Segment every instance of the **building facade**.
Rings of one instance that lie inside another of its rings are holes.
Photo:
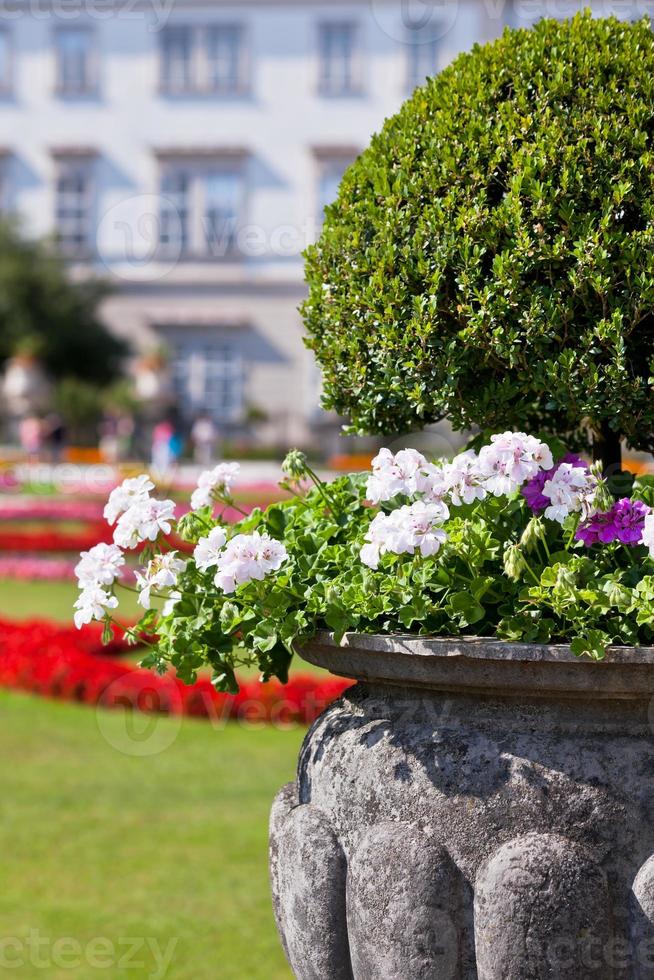
[[[163,347],[168,351],[171,386],[186,419],[208,410],[227,431],[257,419],[262,440],[303,443],[326,421],[319,408],[319,374],[303,345],[298,306],[304,295],[301,252],[319,230],[323,206],[334,198],[343,170],[416,85],[474,43],[495,37],[517,14],[500,3],[465,0],[430,5],[418,0],[367,0],[342,2],[179,0],[5,0],[0,6],[0,208],[18,214],[28,234],[55,235],[75,277],[99,273],[115,287],[102,312],[109,326],[142,354]],[[524,22],[541,14],[524,0]]]

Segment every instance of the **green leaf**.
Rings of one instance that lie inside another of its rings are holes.
[[[469,593],[460,592],[453,595],[448,602],[447,608],[453,617],[457,618],[462,625],[471,625],[479,621],[484,618],[485,612],[483,606]]]
[[[270,651],[275,648],[279,641],[276,625],[266,619],[259,621],[250,636],[255,649],[265,653]]]
[[[573,638],[570,645],[573,653],[577,656],[582,656],[586,655],[595,660],[603,660],[606,654],[606,650],[610,643],[610,637],[602,631],[594,629],[590,629],[585,635]]]

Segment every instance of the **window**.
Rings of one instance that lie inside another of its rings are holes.
[[[161,85],[163,90],[171,94],[185,93],[193,90],[192,41],[191,27],[179,26],[172,26],[164,29],[161,34]]]
[[[58,29],[55,34],[57,67],[56,89],[61,95],[70,96],[86,95],[94,92],[96,85],[93,44],[93,35],[91,29],[80,27],[67,27]]]
[[[57,161],[56,192],[56,208],[55,219],[57,239],[63,252],[71,256],[86,254],[90,251],[92,239],[92,161],[88,158],[73,158],[60,158]]]
[[[161,186],[162,200],[160,220],[160,242],[164,251],[180,255],[185,254],[215,258],[227,257],[235,253],[239,225],[243,209],[244,189],[244,174],[240,164],[180,162],[167,164],[162,172]]]
[[[173,169],[163,175],[161,183],[160,242],[164,250],[176,254],[181,254],[188,251],[189,238],[188,234],[189,218],[189,176],[183,171]]]
[[[432,76],[438,71],[439,42],[437,38],[422,37],[416,33],[411,33],[407,39],[408,71],[408,86],[410,91],[424,84],[427,78]]]
[[[356,154],[348,155],[342,154],[331,157],[325,156],[320,158],[318,164],[318,178],[317,201],[318,209],[317,218],[318,226],[323,224],[325,207],[336,199],[340,183],[345,171],[354,158]]]
[[[242,178],[239,172],[232,171],[209,171],[201,177],[201,194],[203,211],[202,218],[202,244],[210,253],[218,255],[235,250],[237,227]]]
[[[206,336],[192,335],[187,338],[180,337],[168,339],[168,343],[172,350],[172,370],[173,384],[183,413],[188,420],[202,412],[208,412],[218,424],[238,422],[242,415],[244,402],[244,374],[241,356],[230,342],[219,337],[212,337],[208,330]]]
[[[206,45],[208,76],[208,88],[213,92],[231,94],[239,92],[244,86],[244,49],[242,28],[236,25],[222,25],[209,28],[206,35]]]
[[[359,90],[359,86],[356,44],[357,40],[357,25],[353,23],[325,23],[320,26],[319,43],[319,89],[325,95],[338,96],[356,94]]]
[[[0,94],[6,94],[11,90],[12,62],[11,37],[8,29],[0,29]]]
[[[163,30],[161,36],[161,89],[168,94],[237,94],[245,90],[245,35],[241,25],[215,24],[202,27],[175,25]]]

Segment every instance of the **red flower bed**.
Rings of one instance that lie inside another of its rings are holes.
[[[113,529],[105,523],[91,525],[77,532],[51,530],[27,531],[0,531],[0,552],[21,553],[51,553],[71,552],[77,555],[82,551],[86,551],[100,542],[110,543],[113,539]],[[177,550],[188,553],[192,552],[193,546],[174,536],[168,539]],[[142,544],[136,551],[142,550]]]
[[[88,550],[100,542],[110,543],[113,539],[113,529],[104,521],[82,523],[79,531],[59,531],[55,529],[23,530],[0,530],[0,552],[29,553],[79,552]],[[244,516],[232,508],[225,508],[221,513],[222,519],[232,524]],[[182,552],[191,553],[194,548],[173,535],[169,540],[176,549]],[[180,505],[177,509],[178,517],[188,511],[188,507]],[[252,504],[244,504],[242,508],[247,514],[254,509]]]
[[[185,715],[219,720],[233,718],[252,723],[271,722],[283,724],[294,722],[311,723],[331,701],[341,695],[351,682],[337,678],[320,678],[308,675],[297,675],[288,684],[244,682],[237,696],[218,694],[208,680],[201,680],[192,685],[185,685],[172,673],[161,676],[149,670],[138,668],[106,654],[123,652],[128,647],[121,637],[107,647],[101,647],[101,629],[94,625],[79,631],[41,621],[18,623],[0,620],[0,687],[31,692],[35,694],[107,707],[126,707],[147,712]]]

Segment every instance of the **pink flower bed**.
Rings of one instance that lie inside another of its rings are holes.
[[[0,521],[29,521],[33,520],[46,521],[75,521],[100,522],[103,518],[103,506],[101,502],[89,501],[77,501],[69,499],[46,498],[14,496],[0,500]]]
[[[75,570],[77,561],[28,555],[4,556],[0,555],[0,578],[11,579],[21,581],[76,581]],[[124,568],[120,577],[124,582],[133,583],[135,579],[133,569]]]

